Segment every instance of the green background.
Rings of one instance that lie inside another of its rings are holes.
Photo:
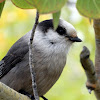
[[[50,100],[96,100],[94,95],[92,91],[92,93],[91,96],[88,92],[85,86],[86,80],[85,74],[83,69],[80,63],[79,55],[84,45],[88,47],[91,53],[91,58],[93,61],[94,63],[95,47],[94,32],[92,23],[89,22],[89,19],[85,18],[80,15],[79,14],[75,8],[75,5],[68,5],[66,4],[63,8],[62,10],[61,17],[62,18],[71,23],[76,28],[78,36],[84,41],[81,43],[74,43],[70,50],[69,54],[68,52],[67,63],[61,76],[57,82],[52,88],[45,96]],[[22,36],[30,30],[32,29],[34,23],[35,15],[36,10],[26,10],[20,9],[16,7],[9,1],[7,1],[2,14],[0,21],[0,60],[3,58],[9,49],[13,44],[16,41]],[[53,17],[49,14],[47,15],[41,15],[40,17],[40,21],[51,18]]]

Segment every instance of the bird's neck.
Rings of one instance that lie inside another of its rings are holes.
[[[55,73],[59,73],[59,75],[60,75],[66,63],[66,57],[68,52],[68,48],[62,44],[63,45],[55,44],[51,44],[47,42],[49,41],[38,40],[40,41],[36,40],[38,41],[34,41],[34,42],[33,46],[34,44],[33,50],[34,54],[33,52],[34,58],[34,62],[36,62],[36,66],[37,65],[43,69],[43,68],[46,69],[44,68],[48,69],[49,72],[50,70],[50,74],[52,74],[51,72]]]

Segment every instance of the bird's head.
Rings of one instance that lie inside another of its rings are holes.
[[[77,33],[75,29],[71,24],[66,21],[61,19],[59,20],[59,24],[56,30],[55,31],[53,25],[53,21],[51,18],[50,20],[46,20],[39,23],[37,27],[37,30],[35,36],[36,37],[35,40],[39,42],[40,45],[54,48],[58,49],[59,52],[60,48],[65,49],[63,48],[68,48],[66,49],[70,48],[71,44],[75,42],[81,42],[82,40],[78,38]]]

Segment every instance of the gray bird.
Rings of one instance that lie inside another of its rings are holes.
[[[36,74],[36,81],[37,85],[38,93],[40,97],[43,97],[44,94],[46,94],[59,78],[61,74],[66,63],[66,61],[67,55],[71,45],[75,42],[81,42],[81,38],[80,40],[77,36],[77,33],[74,27],[69,23],[61,19],[60,19],[58,27],[56,30],[54,30],[53,25],[52,19],[48,20],[46,20],[39,23],[36,29],[33,42],[33,50],[32,48],[33,56],[33,61],[35,68],[34,67]],[[0,81],[7,85],[8,86],[21,93],[25,94],[29,93],[29,94],[33,95],[31,77],[29,63],[29,48],[28,44],[30,39],[31,31],[30,31],[18,40],[10,49],[6,55],[0,62]]]

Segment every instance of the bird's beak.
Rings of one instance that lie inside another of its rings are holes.
[[[81,39],[76,36],[78,35],[74,35],[70,36],[66,34],[65,37],[67,37],[70,41],[75,42],[82,42],[82,40]]]
[[[69,37],[69,41],[70,40],[74,42],[82,42],[82,40],[80,38],[76,37]]]

